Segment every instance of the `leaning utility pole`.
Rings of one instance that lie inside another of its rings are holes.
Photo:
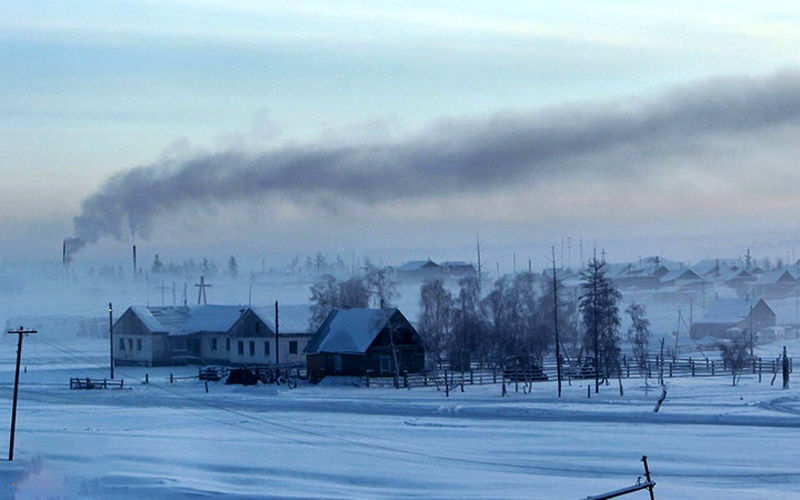
[[[551,247],[552,253],[553,275],[554,314],[554,328],[555,332],[556,354],[558,396],[560,399],[562,390],[561,379],[561,370],[560,347],[558,324],[558,297],[557,278],[555,260],[555,253],[554,246]]]
[[[110,349],[110,378],[114,380],[114,355],[113,348],[114,350],[113,335],[113,309],[112,304],[110,301],[108,305],[109,319],[109,327]]]
[[[9,456],[8,460],[13,462],[14,440],[15,436],[16,416],[18,395],[19,375],[21,356],[23,335],[34,334],[38,332],[35,330],[26,330],[21,326],[16,330],[7,330],[8,334],[18,334],[18,342],[16,362],[15,380],[14,385],[12,409],[12,415],[10,432]]]

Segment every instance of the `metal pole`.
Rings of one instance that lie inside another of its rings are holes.
[[[109,326],[110,348],[110,378],[114,380],[114,355],[113,350],[114,346],[113,339],[113,309],[112,304],[110,301],[108,306],[109,318]]]
[[[646,479],[648,483],[652,483],[652,482],[649,469],[647,462],[647,457],[643,455],[642,460],[644,467]],[[654,497],[653,487],[651,484],[648,488],[650,497],[651,500],[655,500]]]

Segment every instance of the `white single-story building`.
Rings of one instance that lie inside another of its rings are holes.
[[[157,307],[135,306],[128,308],[114,324],[114,341],[113,345],[115,364],[164,365],[195,363],[242,365],[296,364],[305,362],[303,351],[311,335],[308,325],[310,306],[279,306],[279,331],[276,337],[274,318],[274,308],[268,308],[216,305],[188,306]]]

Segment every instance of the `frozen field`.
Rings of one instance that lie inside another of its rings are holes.
[[[654,387],[646,392],[642,381],[627,381],[622,399],[615,384],[602,389],[601,396],[586,400],[586,385],[565,386],[565,398],[556,401],[554,383],[537,383],[532,394],[515,393],[512,384],[509,398],[500,398],[500,385],[470,386],[447,399],[434,388],[407,390],[302,385],[296,390],[211,384],[208,395],[199,381],[168,382],[168,373],[195,374],[195,368],[171,369],[118,368],[118,376],[125,377],[127,390],[69,391],[69,376],[105,377],[105,342],[88,340],[59,344],[47,339],[28,338],[23,353],[28,372],[22,375],[15,462],[1,465],[0,498],[157,498],[172,497],[423,498],[578,498],[632,484],[641,473],[640,457],[647,454],[656,484],[656,498],[800,498],[800,473],[795,465],[800,437],[800,399],[796,390],[784,391],[746,376],[735,389],[726,378],[670,380],[668,397],[660,413],[651,413],[659,391]],[[13,339],[6,337],[0,344],[0,434],[7,437],[13,374]],[[150,372],[151,385],[141,384],[145,371]],[[648,498],[644,491],[623,498]]]

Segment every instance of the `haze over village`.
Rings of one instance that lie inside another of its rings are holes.
[[[0,416],[0,436],[9,436],[9,459],[0,469],[0,496],[10,498],[620,498],[800,498],[794,451],[800,440],[800,397],[794,359],[800,351],[800,224],[798,218],[800,103],[800,11],[795,4],[569,2],[565,4],[448,2],[135,2],[115,0],[99,4],[28,2],[0,6],[0,283]]]

